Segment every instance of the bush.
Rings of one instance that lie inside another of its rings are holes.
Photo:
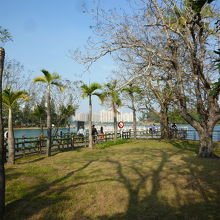
[[[99,144],[96,145],[95,148],[100,149],[102,149],[115,145],[126,143],[130,141],[129,139],[118,139],[115,141],[107,141],[103,143]]]

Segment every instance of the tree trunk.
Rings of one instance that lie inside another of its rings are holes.
[[[163,139],[167,139],[171,136],[169,135],[170,133],[169,126],[168,111],[168,105],[166,104],[162,105],[161,104],[160,120],[161,137]]]
[[[115,106],[113,106],[114,120],[114,140],[117,140],[117,108],[116,110]]]
[[[198,132],[200,139],[200,146],[198,156],[202,158],[203,158],[218,157],[216,156],[215,156],[213,152],[213,148],[212,135],[213,129],[201,129],[203,130],[199,130]]]
[[[51,117],[51,107],[50,92],[50,87],[48,84],[47,99],[47,156],[50,157],[51,155],[52,139],[52,132]]]
[[[45,135],[43,133],[43,126],[41,116],[40,119],[40,124],[41,132],[41,136]]]
[[[12,110],[13,109],[9,108],[8,123],[8,163],[13,164],[15,163],[15,151],[14,140],[13,125]]]
[[[5,52],[4,48],[0,48],[0,216],[4,216],[3,215],[5,208],[5,175],[4,162],[5,158],[4,155],[4,129],[3,125],[2,108],[2,83],[4,64]]]
[[[133,118],[133,125],[134,135],[134,139],[138,138],[137,137],[137,124],[136,115],[136,111],[134,103],[134,98],[132,95],[132,104]]]
[[[91,95],[89,95],[89,148],[92,148],[93,143],[92,130],[92,104]]]

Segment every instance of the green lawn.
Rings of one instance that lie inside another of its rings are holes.
[[[184,219],[201,220],[220,219],[220,160],[214,159],[201,159],[196,157],[195,151],[198,147],[198,142],[176,141],[140,140],[101,149],[82,149],[75,151],[70,151],[56,154],[49,158],[42,156],[37,156],[21,159],[13,166],[6,165],[6,198],[7,206],[5,220],[34,220],[38,219],[55,220],[129,220]]]

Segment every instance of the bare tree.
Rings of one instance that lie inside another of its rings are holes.
[[[198,131],[201,143],[199,153],[200,157],[210,157],[214,156],[213,151],[212,136],[213,128],[220,119],[220,111],[218,101],[218,95],[211,95],[210,92],[213,87],[212,83],[215,81],[216,73],[212,67],[212,59],[211,52],[217,44],[216,32],[213,28],[217,13],[213,13],[211,6],[205,1],[198,5],[193,1],[161,0],[136,0],[132,8],[130,8],[129,13],[120,14],[113,10],[107,13],[102,10],[96,10],[96,19],[97,23],[94,28],[94,32],[102,39],[98,42],[89,41],[90,51],[80,60],[84,63],[91,64],[107,54],[116,54],[116,58],[123,62],[128,62],[132,61],[134,66],[146,73],[145,69],[150,62],[152,66],[152,73],[160,74],[161,69],[165,76],[166,84],[172,92],[176,103],[179,107],[180,112],[183,118]],[[193,105],[199,116],[199,120],[193,117],[190,112]]]

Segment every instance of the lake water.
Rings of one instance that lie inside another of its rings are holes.
[[[39,129],[14,129],[14,132],[15,138],[21,138],[22,136],[29,137],[35,137],[40,136],[41,132],[41,130]],[[199,138],[198,134],[194,128],[192,126],[183,124],[180,124],[176,126],[178,127],[176,128],[181,129],[187,130],[187,139],[194,140],[199,140]],[[220,125],[216,125],[218,126],[215,126],[213,134],[213,140],[216,141],[220,141]],[[60,134],[61,130],[63,134],[71,132],[76,132],[76,129],[74,128],[62,128],[60,129],[59,129],[57,134]],[[104,132],[111,131],[113,130],[113,125],[101,125],[97,124],[96,127],[99,132],[99,127],[102,126],[104,127]],[[130,123],[125,124],[125,126],[123,130],[127,130],[132,129],[132,124]],[[137,129],[140,130],[145,130],[150,128],[150,126],[138,126]],[[44,130],[44,134],[46,137],[47,133],[47,131],[45,128]],[[55,129],[53,129],[52,131],[53,135],[55,133]],[[156,126],[157,129],[159,129],[159,126]]]
[[[41,135],[41,129],[14,129],[14,134],[15,138],[21,138],[22,136],[29,137],[37,137]],[[58,134],[60,134],[61,130],[63,134],[71,132],[76,132],[75,128],[62,128],[58,129]],[[47,130],[45,129],[44,128],[43,132],[46,137],[47,134]],[[57,131],[54,129],[52,129],[52,134],[53,134]]]

